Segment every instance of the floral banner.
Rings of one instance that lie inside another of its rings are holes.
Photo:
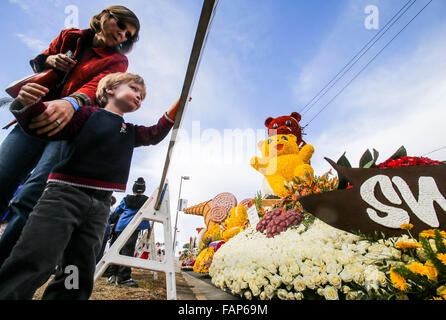
[[[424,166],[412,166],[380,169],[376,168],[350,168],[339,165],[330,159],[325,158],[337,171],[341,175],[347,179],[352,187],[346,189],[301,197],[299,201],[306,210],[323,221],[334,227],[350,232],[360,232],[366,234],[372,234],[379,231],[389,235],[398,235],[402,232],[400,225],[411,223],[415,226],[414,231],[419,232],[427,228],[446,228],[446,165]]]

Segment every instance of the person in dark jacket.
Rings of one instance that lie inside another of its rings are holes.
[[[143,194],[145,191],[145,180],[140,176],[135,182],[132,190],[134,195],[127,195],[113,213],[112,218],[119,216],[114,233],[112,234],[111,245],[117,239],[126,227],[132,220],[136,214],[148,199],[148,197]],[[109,277],[108,282],[131,287],[138,287],[138,284],[131,278],[131,268],[125,266],[111,265],[106,272]],[[145,220],[138,226],[126,243],[120,251],[120,254],[133,257],[134,255],[135,247],[138,237],[138,235],[141,230],[150,229],[150,221]]]
[[[110,219],[113,213],[114,212],[113,207],[116,202],[116,199],[113,195],[111,198],[111,203],[110,216],[104,235],[101,248],[99,253],[96,258],[96,264],[100,261],[104,253],[106,245],[110,236],[111,232],[111,223],[112,225],[111,219]]]

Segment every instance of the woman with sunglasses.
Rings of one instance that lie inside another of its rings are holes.
[[[95,95],[98,83],[107,74],[127,71],[128,61],[125,55],[131,50],[138,37],[140,26],[138,18],[132,11],[122,6],[110,6],[91,18],[90,28],[82,30],[72,28],[64,30],[50,43],[49,48],[30,61],[33,71],[38,72],[51,68],[60,73],[63,80],[59,86],[44,97],[47,111],[35,118],[30,126],[40,133],[46,133],[50,136],[58,132],[68,123],[80,105],[95,105]],[[9,255],[19,237],[29,215],[43,191],[50,171],[63,155],[63,142],[48,142],[27,136],[17,124],[0,145],[0,213],[6,212],[9,201],[21,182],[32,171],[31,175],[26,181],[20,191],[9,204],[12,217],[0,240],[0,267]],[[74,58],[67,55],[68,50],[74,54]]]

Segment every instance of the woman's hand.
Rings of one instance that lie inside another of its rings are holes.
[[[71,119],[74,113],[74,108],[68,101],[64,100],[52,100],[54,101],[45,102],[46,107],[47,107],[45,111],[35,118],[31,120],[31,124],[29,126],[30,129],[38,129],[37,134],[49,133],[46,136],[52,136],[62,130]]]
[[[45,63],[49,67],[60,70],[64,72],[66,72],[70,70],[76,63],[76,61],[68,57],[67,55],[60,53],[61,54],[52,55],[48,56]]]
[[[18,95],[16,99],[23,105],[27,105],[35,102],[40,98],[46,95],[49,91],[49,89],[43,86],[36,83],[28,83],[21,88]]]

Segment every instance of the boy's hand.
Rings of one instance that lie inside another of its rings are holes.
[[[51,136],[57,133],[64,128],[71,119],[74,113],[74,109],[68,101],[60,99],[61,100],[55,100],[43,103],[47,106],[45,111],[35,118],[32,119],[29,128],[32,129],[41,128],[36,132],[39,134],[48,133],[47,136]]]
[[[21,88],[18,95],[16,99],[23,105],[27,105],[33,103],[39,99],[40,98],[46,95],[49,91],[49,89],[43,86],[36,83],[28,83]]]
[[[179,105],[180,98],[178,98],[178,99],[167,112],[167,115],[170,119],[175,120],[176,115]],[[190,102],[192,99],[192,97],[189,97],[188,101]]]

